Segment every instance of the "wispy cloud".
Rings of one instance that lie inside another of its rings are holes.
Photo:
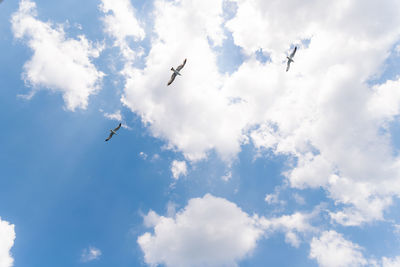
[[[102,252],[97,248],[90,246],[89,248],[85,248],[82,252],[81,257],[81,261],[84,262],[88,262],[99,259],[102,254]]]

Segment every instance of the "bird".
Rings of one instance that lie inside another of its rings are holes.
[[[187,59],[185,58],[182,64],[178,66],[176,70],[172,67],[171,70],[172,72],[173,70],[173,74],[172,74],[170,79],[167,85],[168,86],[172,83],[177,75],[182,75],[178,72],[185,66]]]
[[[294,62],[293,58],[297,50],[297,46],[296,46],[293,51],[290,55],[291,56],[287,56],[288,62],[287,60],[287,65],[286,72],[289,70],[291,62]]]
[[[120,129],[121,125],[121,123],[119,123],[118,127],[116,127],[113,131],[111,128],[110,133],[110,134],[108,138],[106,139],[105,140],[105,141],[109,141],[112,137],[114,134],[118,134],[115,132],[118,131]]]

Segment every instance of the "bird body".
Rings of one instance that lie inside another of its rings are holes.
[[[116,131],[118,131],[120,129],[121,125],[121,123],[119,123],[118,127],[117,127],[114,129],[110,129],[110,134],[108,138],[106,139],[105,140],[105,141],[109,141],[115,133],[115,135],[117,134]]]
[[[175,70],[172,66],[171,70],[175,73],[174,74],[182,76],[179,71]]]
[[[167,85],[168,87],[173,82],[177,75],[182,76],[179,71],[185,66],[187,59],[185,59],[182,64],[177,67],[177,69],[171,68],[171,71],[173,71],[173,74],[172,74],[170,79]]]

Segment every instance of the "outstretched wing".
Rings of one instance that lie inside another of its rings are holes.
[[[108,141],[112,138],[113,134],[112,131],[107,139],[104,140],[107,141]]]
[[[286,73],[288,71],[290,67],[290,62],[291,64],[290,60],[288,60],[287,64]]]
[[[172,85],[172,83],[174,80],[176,76],[176,75],[174,72],[171,76],[171,77],[167,85],[168,87],[171,83]]]
[[[114,131],[118,131],[120,129],[121,125],[121,123],[119,123],[118,127],[115,128]]]
[[[185,65],[187,60],[186,58],[185,58],[182,64],[178,66],[176,70],[179,72]]]
[[[293,58],[297,50],[297,46],[296,46],[290,56],[290,58]]]

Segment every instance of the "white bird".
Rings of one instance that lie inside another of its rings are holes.
[[[286,72],[289,70],[291,62],[294,62],[293,58],[297,50],[297,46],[296,46],[293,51],[290,55],[291,56],[287,56],[288,62],[287,60],[287,65]]]
[[[172,83],[177,75],[178,75],[182,76],[181,75],[179,71],[185,66],[187,59],[185,58],[182,64],[178,66],[176,70],[175,70],[172,66],[171,71],[173,71],[173,74],[172,74],[170,79],[167,85],[168,86]]]
[[[109,141],[112,137],[114,134],[118,134],[115,132],[118,131],[120,129],[121,125],[121,123],[119,123],[118,127],[116,127],[113,131],[111,128],[110,133],[110,134],[108,138],[106,139],[105,140],[105,141]]]

